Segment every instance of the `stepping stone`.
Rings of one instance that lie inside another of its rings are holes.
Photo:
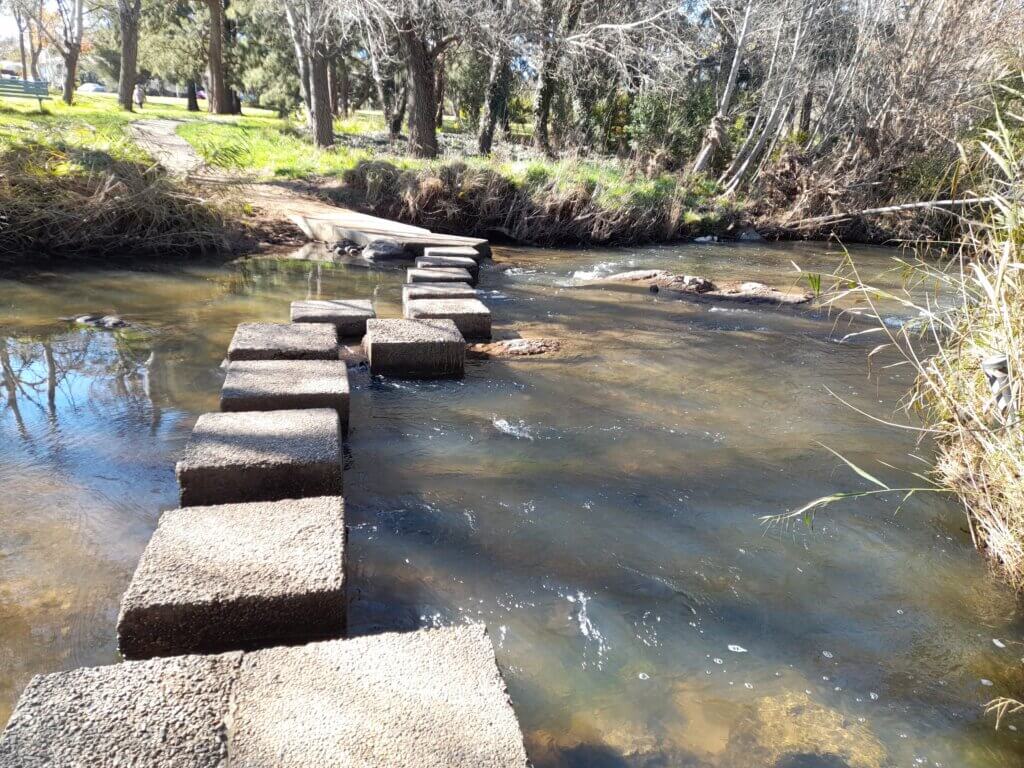
[[[338,359],[338,338],[334,329],[326,325],[305,323],[279,324],[267,323],[242,323],[237,328],[228,350],[229,361],[244,360],[259,360]]]
[[[402,633],[394,633],[288,648],[273,648],[245,655],[237,677],[228,757],[230,766],[302,768],[527,768],[520,730],[485,631],[480,625]]]
[[[227,743],[224,737],[224,716],[229,711],[233,679],[242,659],[241,652],[214,656],[185,656],[80,669],[32,677],[0,738],[0,764],[8,768],[147,766],[166,768],[223,768],[226,764]]]
[[[462,268],[467,270],[475,283],[479,280],[479,266],[475,260],[464,256],[431,255],[418,258],[415,263],[417,268]]]
[[[489,246],[486,250],[486,253],[473,247],[463,246],[432,246],[424,249],[423,256],[445,256],[466,257],[474,259],[478,263],[484,259],[490,252]]]
[[[129,659],[246,649],[284,643],[342,636],[345,625],[344,565],[345,534],[343,499],[337,496],[293,500],[185,508],[164,512],[122,600],[117,632],[119,651]]]
[[[445,298],[477,298],[479,294],[476,289],[466,283],[416,283],[403,285],[403,303],[416,299]]]
[[[340,452],[340,423],[337,411],[330,409],[308,409],[204,414],[199,417],[176,470],[182,506],[193,506],[333,495],[340,495],[342,490],[342,468]]]
[[[434,319],[452,319],[465,339],[489,339],[491,335],[491,310],[476,298],[471,299],[419,299],[407,301],[404,305],[404,316],[409,319],[417,320]]]
[[[526,768],[527,761],[520,729],[486,633],[480,626],[464,626],[215,655],[167,657],[37,676],[29,683],[0,739],[0,765],[11,768],[141,766],[168,768],[356,768],[417,768],[422,765],[455,768]]]
[[[291,319],[293,323],[322,323],[336,325],[338,338],[358,338],[365,334],[367,320],[376,316],[370,300],[343,299],[341,300],[311,300],[295,301],[291,303]]]
[[[229,363],[221,394],[220,407],[223,412],[332,408],[338,412],[343,432],[348,430],[350,389],[346,362],[338,360],[261,360],[257,361],[238,361]]]
[[[460,377],[464,374],[465,340],[453,320],[374,319],[369,321],[364,347],[370,362],[371,373],[376,374],[418,378],[445,377]]]
[[[406,283],[427,283],[450,282],[468,283],[475,286],[475,281],[467,270],[460,268],[408,268]]]

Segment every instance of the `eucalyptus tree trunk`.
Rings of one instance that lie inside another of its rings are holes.
[[[233,106],[232,99],[226,84],[224,58],[224,46],[225,36],[223,0],[206,0],[210,15],[209,45],[208,56],[209,77],[208,98],[209,112],[216,114],[231,114]]]
[[[66,50],[61,52],[65,67],[62,99],[69,107],[73,102],[74,95],[77,78],[77,68],[81,51],[81,42],[68,42]]]
[[[329,64],[328,59],[319,46],[314,46],[308,55],[309,59],[310,99],[310,129],[316,146],[322,148],[330,147],[334,144],[333,123],[333,116],[328,75]]]
[[[543,51],[537,99],[534,112],[534,145],[548,154],[552,154],[549,125],[554,99],[558,85],[559,69],[561,65],[562,39],[574,31],[579,21],[583,4],[582,0],[569,0],[563,16],[559,0],[544,0],[542,11],[544,22],[544,32]]]
[[[187,84],[186,90],[187,96],[187,111],[192,112],[198,112],[200,109],[198,102],[197,86],[195,80],[190,80]]]
[[[139,34],[139,27],[141,11],[141,0],[118,0],[118,13],[121,43],[121,62],[118,89],[118,99],[121,109],[131,112],[133,108],[133,92],[137,76],[137,69]]]
[[[502,49],[495,52],[492,57],[489,78],[479,123],[478,146],[479,152],[484,155],[489,154],[493,146],[494,134],[501,116],[507,108],[508,99],[511,82],[511,68],[508,52]]]
[[[405,55],[408,81],[409,136],[408,149],[412,157],[431,158],[438,156],[436,129],[437,99],[435,75],[435,55],[426,41],[415,28],[412,18],[404,18],[399,33]]]
[[[744,52],[754,0],[748,0],[745,11],[741,29],[736,39],[735,50],[727,81],[720,98],[717,111],[708,127],[703,145],[694,162],[691,171],[695,173],[702,173],[709,169],[725,143],[726,131],[726,123],[735,93],[737,76]]]
[[[26,53],[25,35],[27,24],[17,5],[13,5],[12,8],[16,25],[18,29],[18,41],[19,45],[20,61],[22,68],[22,81],[28,80],[28,61]]]

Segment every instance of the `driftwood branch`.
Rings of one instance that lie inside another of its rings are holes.
[[[991,203],[995,202],[996,197],[974,197],[976,198],[954,199],[918,202],[881,207],[808,218],[785,224],[785,228],[800,229],[841,222],[859,217],[890,214],[913,210],[928,209],[936,209],[943,210],[971,205]]]

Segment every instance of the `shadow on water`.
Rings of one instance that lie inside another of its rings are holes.
[[[890,765],[995,767],[1021,757],[1017,733],[993,732],[980,707],[993,690],[980,684],[1017,658],[991,641],[1018,637],[1024,627],[1012,596],[991,580],[962,532],[959,510],[937,499],[912,498],[896,517],[883,499],[836,508],[812,529],[765,529],[759,520],[853,483],[821,443],[893,477],[916,464],[914,438],[867,421],[827,393],[825,387],[873,414],[890,407],[907,385],[898,370],[869,381],[863,344],[839,344],[832,319],[794,310],[698,305],[654,295],[578,287],[573,274],[640,265],[715,276],[715,269],[787,286],[790,257],[818,270],[831,257],[809,248],[688,248],[517,254],[521,272],[483,271],[498,332],[557,337],[566,342],[564,355],[508,361],[473,361],[463,382],[382,381],[353,370],[352,421],[345,461],[349,551],[349,626],[356,635],[473,620],[486,623],[537,768],[589,766],[699,766],[703,768],[883,768]],[[224,350],[238,321],[287,321],[289,301],[304,297],[373,296],[380,315],[399,313],[402,269],[324,262],[260,259],[144,272],[91,271],[1,282],[0,401],[0,722],[32,673],[114,661],[114,627],[119,599],[160,512],[176,504],[173,465],[197,414],[216,409]],[[93,311],[117,312],[133,325],[119,334],[78,329],[55,318]]]

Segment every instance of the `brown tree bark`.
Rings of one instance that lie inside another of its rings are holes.
[[[348,118],[350,111],[350,92],[351,88],[348,62],[345,56],[340,56],[338,64],[338,104],[341,117]]]
[[[444,56],[438,58],[435,64],[435,90],[437,107],[436,112],[435,125],[438,130],[443,129],[444,101],[445,77],[445,65]]]
[[[20,58],[22,69],[22,81],[28,80],[28,61],[26,53],[25,36],[26,28],[27,24],[17,5],[13,5],[12,9],[16,25],[18,29],[18,38]]]
[[[65,66],[65,75],[63,87],[62,99],[64,103],[70,106],[73,102],[74,95],[77,78],[77,68],[80,55],[81,47],[80,43],[69,43],[66,50],[62,52],[62,56]]]
[[[484,155],[489,154],[492,150],[495,131],[500,118],[507,109],[508,99],[511,82],[511,69],[508,55],[505,50],[495,51],[492,58],[487,89],[480,117],[478,140],[478,148],[480,153]]]
[[[192,112],[196,112],[200,111],[197,94],[197,87],[195,81],[189,81],[186,88],[187,94],[187,111]]]
[[[118,99],[121,109],[129,112],[133,111],[133,92],[137,77],[137,68],[140,18],[141,12],[141,0],[118,0],[118,16],[120,29],[121,47],[121,64],[118,88]]]
[[[223,0],[206,0],[210,15],[208,63],[209,70],[208,97],[209,111],[214,114],[232,114],[232,100],[226,84],[224,60],[224,15]]]
[[[333,114],[328,73],[329,67],[328,59],[321,50],[315,48],[309,54],[310,104],[310,126],[314,143],[317,147],[324,148],[334,145],[333,122]]]
[[[435,72],[435,55],[426,41],[415,28],[413,20],[407,17],[401,21],[399,33],[405,55],[408,82],[409,130],[408,150],[412,156],[422,158],[432,158],[437,156],[436,117],[437,108]]]

